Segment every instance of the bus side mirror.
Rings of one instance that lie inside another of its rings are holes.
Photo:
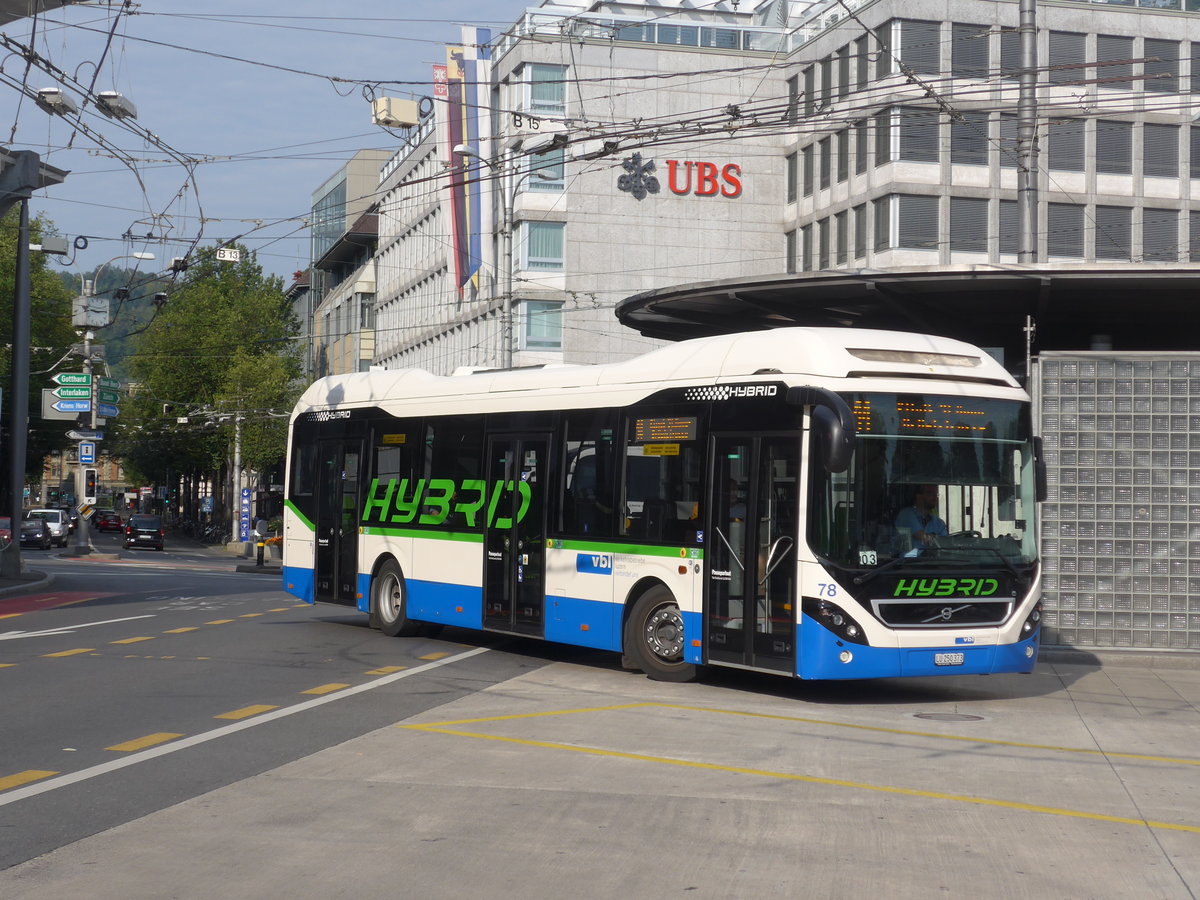
[[[831,473],[844,472],[849,467],[856,444],[856,434],[855,421],[850,407],[841,396],[828,389],[808,386],[796,386],[788,389],[786,399],[790,405],[800,407],[812,406],[810,433],[814,445],[820,453],[825,469]]]
[[[1043,439],[1037,435],[1033,440],[1034,463],[1035,469],[1035,492],[1037,502],[1043,502],[1047,499],[1048,491],[1047,469],[1043,449]]]

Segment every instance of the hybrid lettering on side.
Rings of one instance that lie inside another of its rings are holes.
[[[362,524],[383,526],[413,524],[434,526],[444,524],[452,513],[460,516],[467,527],[511,528],[513,524],[512,516],[497,514],[511,510],[511,495],[515,490],[520,497],[516,521],[520,523],[528,510],[532,495],[530,485],[523,481],[498,481],[489,486],[484,479],[469,479],[458,481],[451,479],[390,479],[382,490],[377,477],[372,483],[361,517]]]

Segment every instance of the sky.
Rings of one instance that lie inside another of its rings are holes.
[[[256,252],[261,266],[287,283],[309,263],[307,219],[313,192],[359,149],[395,149],[398,137],[371,124],[371,95],[417,99],[431,94],[431,65],[445,62],[445,45],[457,43],[462,23],[489,27],[498,35],[535,3],[530,0],[356,0],[347,16],[336,15],[339,5],[315,0],[188,0],[140,0],[118,17],[109,5],[69,6],[34,19],[17,20],[2,29],[8,45],[0,65],[0,139],[8,150],[33,150],[48,164],[70,171],[64,183],[37,192],[30,211],[47,216],[72,245],[88,243],[67,257],[52,257],[51,268],[82,274],[104,263],[161,272],[199,237],[201,247],[236,238]],[[29,47],[76,82],[97,91],[116,90],[136,105],[139,135],[87,107],[82,117],[89,135],[22,97],[21,87],[71,86],[34,66],[28,70],[14,43]],[[202,160],[191,172],[177,160],[184,155]],[[138,263],[130,254],[149,252],[156,259]]]

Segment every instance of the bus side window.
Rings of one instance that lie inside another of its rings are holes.
[[[565,438],[561,512],[562,529],[565,534],[610,537],[614,535],[614,506],[613,493],[615,482],[614,414],[607,410],[570,413],[565,416]]]
[[[291,477],[288,494],[288,498],[297,509],[311,521],[315,521],[317,513],[316,509],[317,457],[318,446],[315,440],[306,443],[293,442],[291,469]]]

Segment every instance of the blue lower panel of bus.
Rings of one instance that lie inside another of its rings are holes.
[[[406,601],[408,617],[418,620],[475,629],[481,628],[483,616],[482,589],[476,587],[410,579],[406,583],[408,590]]]
[[[283,583],[285,590],[307,603],[314,604],[314,570],[306,568],[284,566],[282,567]]]
[[[931,648],[878,648],[842,641],[809,616],[803,616],[798,673],[800,677],[811,679],[847,679],[935,675],[1019,673],[1033,671],[1036,660],[1040,631],[1025,641],[1009,645],[971,646],[960,645]],[[843,662],[839,657],[844,652],[849,652],[850,660]]]
[[[621,650],[621,607],[616,604],[562,596],[546,596],[545,638],[549,641],[609,650]]]

